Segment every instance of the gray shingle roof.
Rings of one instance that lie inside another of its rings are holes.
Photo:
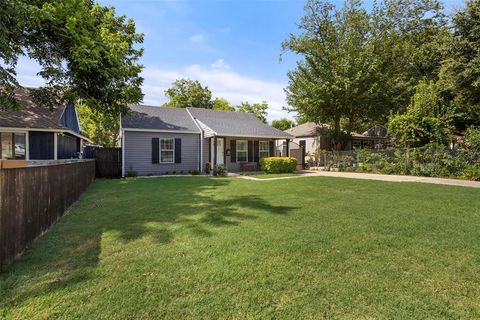
[[[291,138],[293,137],[289,134],[263,123],[253,115],[248,113],[213,110],[198,108],[187,108],[194,118],[198,120],[214,131],[217,135],[224,136],[238,136],[268,138]]]
[[[128,116],[122,117],[122,128],[124,128],[158,130],[179,131],[199,132],[198,128],[188,113],[186,109],[178,108],[161,107],[141,105],[129,105],[130,109],[132,110],[132,114]]]
[[[326,124],[318,125],[312,122],[307,122],[286,130],[284,131],[296,137],[307,137],[318,136],[321,130],[323,129],[327,129],[330,127]]]
[[[30,90],[27,88],[20,88],[15,91],[16,97],[22,106],[19,110],[11,111],[0,111],[0,127],[19,128],[49,129],[68,130],[71,130],[61,125],[59,122],[65,106],[60,106],[56,107],[52,110],[46,107],[39,106],[33,103],[30,94]]]

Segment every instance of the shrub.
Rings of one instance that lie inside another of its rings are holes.
[[[474,164],[476,165],[471,165],[467,167],[464,171],[463,178],[470,180],[480,181],[480,165],[478,164]]]
[[[131,165],[130,165],[127,171],[126,172],[126,177],[135,177],[137,176],[137,172],[134,170],[133,169]]]
[[[297,159],[292,157],[266,157],[261,159],[260,163],[262,168],[264,172],[269,173],[293,173],[296,169],[297,163]]]
[[[193,175],[199,175],[200,173],[200,171],[198,170],[194,170],[190,171],[190,174]]]
[[[216,176],[227,176],[227,170],[226,166],[225,166],[221,164],[217,164],[215,167],[214,174]]]

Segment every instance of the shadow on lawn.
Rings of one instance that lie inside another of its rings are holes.
[[[234,190],[221,190],[231,184],[232,179],[194,178],[177,178],[97,181],[71,210],[70,214],[60,220],[54,228],[34,243],[33,247],[20,259],[12,264],[0,277],[0,309],[10,307],[46,291],[59,290],[80,283],[93,277],[100,255],[102,235],[107,232],[115,235],[119,242],[112,255],[122,250],[122,245],[148,236],[157,243],[168,245],[173,241],[177,232],[186,232],[195,237],[213,237],[216,228],[238,226],[243,221],[257,219],[262,213],[273,214],[286,214],[295,207],[276,206],[255,195],[236,195]],[[37,285],[30,285],[33,280]]]

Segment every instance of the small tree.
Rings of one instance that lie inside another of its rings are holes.
[[[417,86],[416,91],[409,106],[405,114],[398,114],[391,117],[388,127],[388,133],[395,145],[403,147],[415,147],[422,146],[429,143],[435,143],[444,144],[448,141],[451,134],[452,127],[453,111],[449,108],[449,104],[441,98],[438,92],[438,86],[432,81],[427,82],[421,81]]]

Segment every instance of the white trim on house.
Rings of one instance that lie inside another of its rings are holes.
[[[30,160],[29,155],[29,133],[27,130],[25,133],[25,140],[26,138],[25,145],[25,158],[26,160]]]
[[[204,131],[200,126],[196,119],[193,116],[188,109],[189,108],[186,108],[187,112],[196,126],[199,130],[200,132],[200,143],[199,158],[199,162],[197,170],[199,170],[201,173],[203,170],[203,164],[204,140]]]
[[[194,118],[195,120],[200,126],[204,132],[206,134],[204,134],[206,138],[209,138],[214,136],[218,136],[217,132],[216,132],[210,128],[198,119]]]
[[[259,160],[262,158],[261,155],[262,152],[264,153],[266,152],[267,154],[266,158],[267,157],[270,157],[270,141],[268,140],[259,140],[259,155],[258,153]],[[262,143],[266,143],[267,145],[267,150],[265,151],[264,149],[263,152],[261,149],[261,145]]]
[[[121,129],[121,135],[120,140],[121,138],[122,157],[122,177],[125,177],[125,133],[123,129]]]
[[[88,138],[80,134],[79,134],[72,130],[68,129],[55,129],[37,128],[23,127],[25,128],[19,127],[0,127],[0,131],[18,132],[31,131],[52,132],[64,133],[68,133],[79,138],[87,141],[91,143],[93,142]]]
[[[159,138],[159,164],[174,164],[175,162],[175,138],[170,138],[170,137],[168,138]],[[162,150],[165,151],[172,151],[172,161],[162,161]],[[172,142],[172,149],[162,149],[162,140],[171,140]]]
[[[52,133],[54,134],[54,160],[58,160],[58,136],[57,132]]]
[[[152,132],[165,133],[169,133],[176,134],[174,133],[191,134],[197,134],[195,135],[201,134],[201,131],[197,132],[192,131],[180,130],[167,130],[151,129],[131,128],[125,128],[121,129],[125,132],[125,131],[136,132]]]
[[[248,140],[236,140],[236,151],[235,149],[236,155],[236,161],[239,162],[248,162]],[[239,148],[238,150],[239,142],[245,142],[246,148],[245,150],[241,150],[240,152],[245,152],[246,154],[246,156],[245,160],[239,160],[238,154],[239,150]]]
[[[285,137],[271,136],[253,135],[244,135],[246,134],[239,135],[224,133],[226,134],[221,133],[217,133],[217,136],[231,137],[246,138],[251,138],[266,139],[270,139],[283,140],[288,139],[290,140],[294,138],[292,137]]]

